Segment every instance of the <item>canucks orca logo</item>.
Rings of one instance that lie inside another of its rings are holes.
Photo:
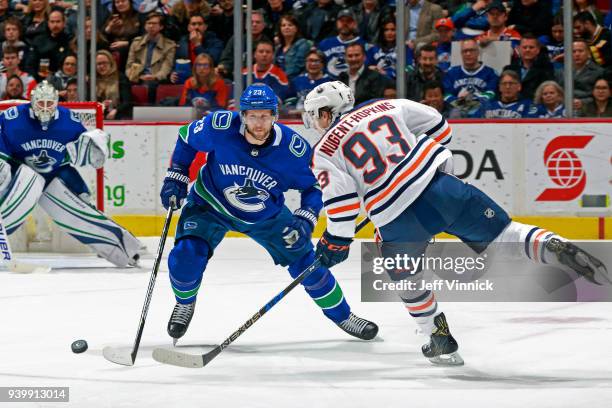
[[[26,157],[25,161],[29,166],[35,170],[40,173],[47,173],[52,171],[53,167],[57,160],[52,157],[48,156],[47,150],[41,150],[39,154]]]
[[[246,212],[258,212],[266,208],[264,203],[269,197],[269,193],[266,191],[256,186],[253,180],[247,178],[243,186],[239,186],[234,182],[234,186],[225,188],[223,192],[226,199],[234,207]]]

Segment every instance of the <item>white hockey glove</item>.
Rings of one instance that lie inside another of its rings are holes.
[[[11,174],[11,167],[5,160],[1,159],[0,160],[0,194],[4,192],[7,189],[12,177]]]
[[[82,133],[76,142],[71,142],[66,144],[66,148],[68,153],[71,164],[80,167],[90,165],[97,169],[103,167],[108,154],[108,146],[109,134],[99,129],[93,129],[93,130]]]

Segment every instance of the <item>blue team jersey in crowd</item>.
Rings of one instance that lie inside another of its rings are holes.
[[[397,53],[395,47],[384,49],[378,46],[372,46],[367,53],[367,59],[373,65],[384,70],[387,77],[391,79],[396,79],[396,71]],[[413,53],[412,49],[406,46],[406,58],[405,66],[408,67],[413,65]]]
[[[553,111],[549,111],[543,104],[535,105],[534,113],[530,116],[536,118],[562,118],[566,117],[565,106],[562,104],[558,105]]]
[[[356,43],[362,44],[366,50],[367,58],[365,65],[367,66],[372,64],[371,58],[369,52],[371,45],[366,43],[362,38],[358,36],[348,41],[343,41],[337,36],[326,38],[319,43],[318,48],[326,56],[326,70],[328,74],[337,79],[340,73],[348,71],[348,65],[345,60],[345,55],[346,47],[351,44]]]
[[[483,64],[476,70],[471,72],[467,71],[461,66],[452,66],[445,75],[443,81],[446,102],[451,102],[456,99],[461,90],[465,89],[473,95],[476,99],[485,100],[489,100],[494,98],[497,89],[498,81],[498,76],[493,69]]]
[[[187,169],[198,151],[208,152],[206,164],[200,170],[198,176],[189,193],[189,199],[201,205],[205,203],[227,218],[247,223],[254,223],[272,218],[280,212],[284,205],[284,192],[290,189],[301,190],[301,206],[311,208],[317,215],[322,207],[322,195],[317,182],[309,166],[311,155],[311,147],[303,138],[287,126],[278,123],[274,124],[271,136],[273,142],[265,147],[258,147],[247,142],[244,136],[245,129],[242,124],[239,113],[227,111],[217,111],[180,128],[179,135],[172,159],[173,164]]]
[[[446,43],[437,43],[436,48],[438,63],[437,65],[440,70],[445,73],[450,69],[451,63],[451,50],[452,42]]]
[[[320,78],[315,80],[310,79],[308,73],[304,73],[291,80],[291,86],[295,93],[297,98],[295,109],[303,109],[304,101],[308,93],[317,86],[323,83],[331,81],[332,79],[329,75],[325,74]]]
[[[504,103],[498,100],[490,101],[485,102],[475,117],[506,119],[530,118],[536,113],[537,109],[529,100],[521,100],[509,103]]]
[[[0,158],[7,160],[11,158],[26,164],[40,174],[48,174],[60,167],[67,157],[66,148],[67,143],[76,141],[82,133],[86,131],[77,114],[63,107],[58,107],[56,113],[47,130],[43,130],[39,121],[34,115],[29,103],[12,107],[0,114]]]

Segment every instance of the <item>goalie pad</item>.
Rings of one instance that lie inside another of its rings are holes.
[[[42,194],[44,188],[45,182],[44,178],[29,167],[22,164],[18,168],[12,178],[6,191],[0,200],[0,213],[4,222],[4,227],[8,235],[17,229],[25,220],[27,215],[32,211]]]
[[[9,185],[12,177],[11,172],[11,166],[4,160],[0,158],[0,196],[3,196],[2,195]]]
[[[100,129],[93,129],[93,130],[82,133],[76,142],[71,142],[66,144],[66,148],[71,165],[82,167],[88,165],[98,169],[103,167],[108,153],[108,145],[109,135]]]
[[[143,246],[140,241],[129,232],[81,199],[70,190],[66,186],[60,179],[55,178],[48,185],[39,201],[40,205],[61,229],[82,243],[88,246],[100,256],[119,267],[135,266],[139,257],[139,251]]]

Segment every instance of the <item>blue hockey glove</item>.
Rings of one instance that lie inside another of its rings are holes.
[[[316,250],[316,256],[320,259],[321,265],[330,268],[344,261],[348,258],[350,247],[352,240],[351,238],[339,237],[332,235],[326,230],[317,245]]]
[[[292,250],[299,250],[303,248],[311,238],[313,230],[318,218],[312,209],[308,208],[300,208],[294,212],[292,223],[283,230],[283,239],[285,242],[285,247]]]
[[[178,166],[173,165],[173,166],[169,168],[166,174],[160,194],[162,204],[165,209],[169,208],[171,201],[173,204],[174,209],[180,209],[182,202],[187,196],[188,185],[190,180],[188,174],[188,169]]]

